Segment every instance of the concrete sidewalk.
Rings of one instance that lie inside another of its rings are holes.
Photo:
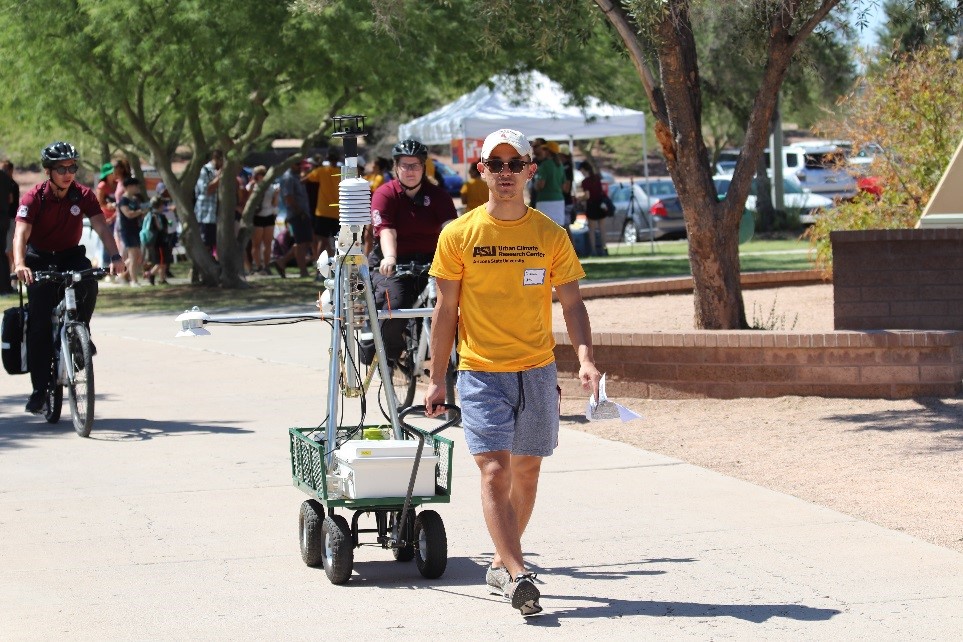
[[[362,636],[475,640],[507,635],[593,639],[959,639],[963,628],[963,555],[778,493],[661,456],[565,428],[557,455],[546,460],[538,504],[523,544],[541,583],[544,616],[526,619],[484,589],[484,569],[493,552],[480,514],[477,473],[458,430],[448,431],[456,443],[452,503],[433,506],[444,518],[449,544],[449,568],[440,580],[424,580],[412,563],[394,563],[389,552],[369,546],[355,551],[354,577],[343,587],[329,584],[323,570],[304,567],[298,550],[298,509],[306,496],[291,485],[287,427],[317,425],[325,415],[327,327],[317,322],[273,327],[213,327],[214,337],[174,340],[176,326],[172,315],[95,317],[97,417],[90,440],[76,437],[67,417],[54,427],[23,413],[30,377],[5,377],[0,398],[0,640],[279,639]]]

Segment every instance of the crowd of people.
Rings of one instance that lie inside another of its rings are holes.
[[[309,265],[325,250],[332,255],[338,226],[338,192],[342,161],[336,148],[331,148],[325,157],[315,156],[298,163],[283,174],[280,180],[268,185],[254,218],[252,233],[244,252],[245,274],[252,276],[276,274],[286,278],[288,268],[294,266],[301,277],[310,277]],[[124,275],[110,280],[123,285],[166,284],[172,275],[171,264],[181,229],[169,192],[161,181],[153,191],[138,182],[124,157],[103,164],[93,190],[127,268]],[[563,152],[557,142],[534,139],[531,146],[539,169],[530,183],[528,201],[564,228],[575,219],[575,203],[572,196],[573,166],[570,154]],[[222,151],[215,149],[201,170],[194,189],[194,209],[202,242],[216,260],[218,193],[224,161]],[[2,161],[0,168],[0,239],[6,239],[7,268],[12,266],[13,219],[20,197],[11,161]],[[599,219],[610,214],[592,165],[585,161],[578,166],[587,179],[581,185],[584,198],[577,204],[586,213],[590,228],[597,227]],[[461,212],[469,212],[487,201],[488,191],[476,163],[469,163],[468,177],[461,188]],[[268,172],[264,165],[250,170],[243,168],[236,178],[237,190],[235,219],[239,227],[246,201]],[[396,178],[397,164],[394,159],[378,157],[363,172],[373,193]],[[439,185],[430,156],[425,161],[425,177],[428,184]],[[604,254],[604,244],[598,234],[592,234],[592,254]],[[13,293],[10,277],[0,280],[0,295]],[[94,263],[109,264],[106,248]],[[283,209],[287,218],[279,226],[278,213]]]

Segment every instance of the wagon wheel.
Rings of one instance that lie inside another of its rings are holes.
[[[419,571],[425,578],[432,579],[440,577],[445,571],[447,564],[447,538],[444,525],[439,514],[431,510],[425,510],[420,513],[415,521],[414,532],[417,549],[415,559]]]
[[[334,584],[344,584],[349,580],[353,565],[353,546],[351,529],[345,518],[339,515],[328,515],[322,523],[322,559],[325,572],[330,582]]]
[[[392,548],[392,553],[396,561],[403,562],[408,562],[412,560],[415,554],[414,543],[414,535],[415,511],[410,509],[408,515],[405,525],[404,533],[399,533],[399,538],[405,542],[405,546],[396,548]],[[396,527],[400,523],[402,511],[391,512],[392,518],[391,532],[393,533]]]
[[[307,566],[316,567],[322,564],[324,555],[323,550],[323,543],[322,524],[325,518],[324,508],[317,500],[305,500],[301,505],[299,518],[300,548],[302,559]]]

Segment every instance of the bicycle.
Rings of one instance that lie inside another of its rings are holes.
[[[51,363],[51,380],[47,393],[47,401],[44,413],[45,420],[51,424],[59,422],[63,403],[63,388],[67,388],[69,403],[74,429],[82,437],[88,437],[93,424],[95,395],[93,363],[93,350],[87,326],[77,318],[77,308],[75,284],[84,280],[100,280],[110,272],[101,268],[90,268],[85,270],[61,272],[53,271],[38,271],[33,274],[35,283],[52,282],[64,287],[64,296],[53,311],[53,355]]]
[[[398,363],[394,364],[392,373],[400,378],[400,382],[393,376],[397,399],[401,408],[412,406],[417,386],[422,380],[427,381],[430,371],[424,366],[430,359],[431,317],[410,319],[405,334],[405,349]],[[437,299],[435,278],[428,275],[426,284],[411,307],[416,308],[433,308]],[[395,274],[399,277],[417,278],[425,276],[431,265],[412,262],[395,265]],[[455,404],[456,353],[453,349],[448,361],[448,366],[446,374],[446,403]]]

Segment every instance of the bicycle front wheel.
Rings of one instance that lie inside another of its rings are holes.
[[[75,430],[81,437],[88,437],[92,428],[94,413],[94,402],[95,392],[91,342],[87,328],[81,323],[75,323],[68,326],[67,331],[67,342],[69,354],[63,356],[70,359],[73,366],[73,376],[68,378],[67,387],[71,413]]]
[[[399,409],[406,408],[412,405],[416,391],[417,381],[417,366],[416,362],[419,334],[419,327],[415,320],[410,320],[405,335],[405,348],[404,352],[392,368],[392,383]]]
[[[392,384],[399,409],[411,406],[413,402],[416,390],[416,379],[414,375],[410,359],[406,357],[402,357],[392,370]]]
[[[44,416],[47,422],[53,424],[58,423],[60,419],[63,399],[63,387],[57,379],[56,369],[54,372],[47,393],[47,402],[44,411]]]

